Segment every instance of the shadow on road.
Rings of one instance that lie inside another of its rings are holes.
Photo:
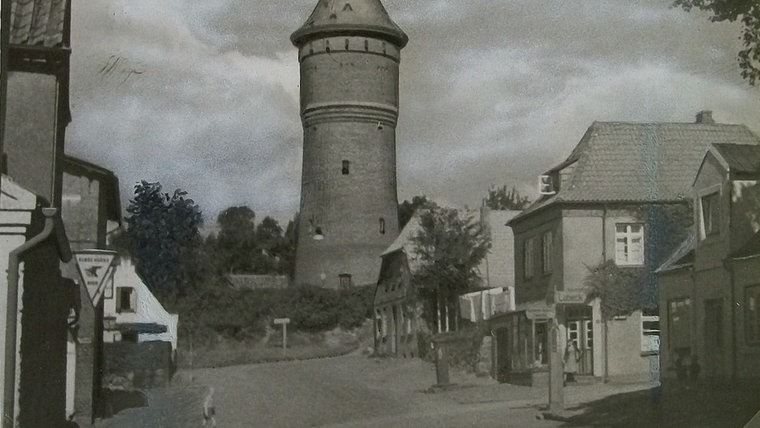
[[[564,419],[564,426],[573,427],[743,427],[760,409],[760,385],[699,383],[700,384],[674,384],[667,387],[614,395],[596,401],[585,403],[573,409],[567,409],[574,415]]]

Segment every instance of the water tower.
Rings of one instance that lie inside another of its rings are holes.
[[[320,0],[305,24],[291,35],[291,41],[298,49],[300,68],[300,110],[303,129],[303,163],[295,283],[335,288],[342,286],[375,284],[378,278],[381,254],[398,235],[395,133],[398,115],[400,50],[407,44],[408,37],[390,18],[379,0]]]

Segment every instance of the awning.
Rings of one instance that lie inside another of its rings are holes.
[[[115,330],[119,330],[123,333],[154,334],[167,333],[167,326],[154,323],[117,323],[114,327]]]

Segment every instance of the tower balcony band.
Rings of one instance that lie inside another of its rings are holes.
[[[304,127],[308,127],[328,122],[340,122],[344,121],[377,123],[383,125],[395,127],[397,123],[398,113],[398,108],[390,105],[384,104],[366,102],[342,103],[315,103],[307,105],[303,110],[302,115],[302,122]]]

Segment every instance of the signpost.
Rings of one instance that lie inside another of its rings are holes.
[[[103,292],[103,288],[112,274],[114,269],[112,263],[116,255],[116,251],[102,250],[83,250],[75,253],[76,262],[82,279],[87,289],[92,302],[96,306]]]
[[[275,318],[272,322],[276,325],[282,325],[282,340],[283,352],[283,356],[286,356],[287,342],[287,326],[290,322],[290,318]]]

